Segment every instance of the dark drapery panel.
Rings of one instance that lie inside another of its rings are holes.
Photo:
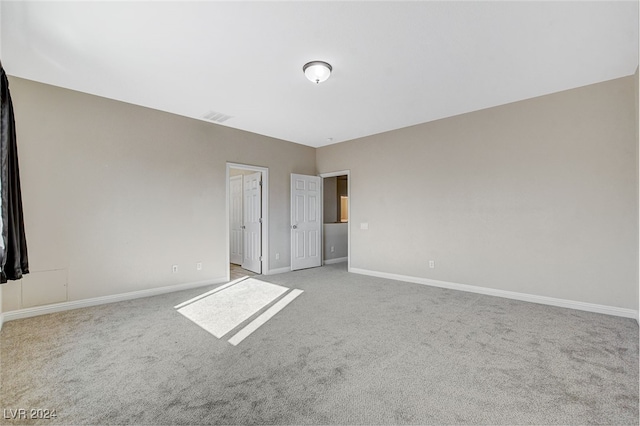
[[[4,245],[1,262],[1,282],[5,283],[9,280],[17,280],[29,272],[26,240],[24,226],[17,151],[16,137],[13,106],[9,91],[8,78],[0,62],[1,105],[0,124],[0,169],[2,225],[2,238]]]

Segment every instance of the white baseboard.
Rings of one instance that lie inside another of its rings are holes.
[[[1,332],[4,321],[4,314],[2,313],[0,313],[0,330]]]
[[[268,270],[266,274],[264,275],[272,275],[284,273],[289,272],[291,272],[291,267],[282,267],[284,268],[280,268],[272,269]]]
[[[569,300],[508,291],[488,288],[422,278],[355,268],[350,268],[350,272],[377,277],[420,284],[437,287],[469,292],[530,302],[598,313],[622,317],[632,318],[638,320],[638,311],[629,309]]]
[[[94,306],[146,297],[154,296],[178,291],[219,284],[228,281],[225,276],[217,279],[187,283],[155,288],[87,299],[59,303],[16,310],[3,313],[4,320],[8,321],[52,313]]]
[[[323,264],[327,265],[332,264],[340,263],[349,261],[348,260],[348,257],[343,257],[339,258],[331,259],[324,260]]]

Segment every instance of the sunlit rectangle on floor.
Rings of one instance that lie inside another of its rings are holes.
[[[259,311],[287,291],[288,288],[250,278],[244,280],[215,293],[209,295],[179,309],[180,313],[216,337],[220,338]]]
[[[298,289],[294,289],[271,307],[264,312],[236,334],[228,340],[233,346],[238,345],[243,340],[283,309],[304,291]]]
[[[246,277],[241,277],[221,286],[215,288],[207,292],[197,296],[178,305],[174,306],[175,309],[179,309],[190,304],[206,297],[210,295],[225,289],[226,288],[236,284],[246,279]]]

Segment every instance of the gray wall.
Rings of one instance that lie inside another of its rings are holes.
[[[17,78],[9,78],[15,108],[26,228],[31,273],[21,281],[2,286],[4,311],[67,300],[71,301],[178,284],[224,278],[227,274],[226,251],[225,175],[227,161],[268,167],[270,191],[270,270],[288,266],[290,257],[289,212],[290,173],[315,174],[315,149],[250,133]],[[171,273],[172,263],[180,265],[178,274]],[[196,271],[195,262],[203,262],[203,271]],[[275,252],[280,253],[280,260],[275,260]]]
[[[624,78],[428,123],[317,149],[318,173],[347,169],[351,170],[351,267],[356,268],[631,309],[638,309],[638,173],[634,77]],[[435,260],[435,270],[428,267],[428,260]],[[369,230],[359,229],[362,222],[368,223]]]
[[[324,230],[323,238],[324,242],[323,247],[324,251],[323,254],[323,260],[326,261],[345,258],[348,256],[348,223],[331,223],[329,224],[323,224],[323,232]],[[335,251],[331,252],[331,247],[333,247]]]

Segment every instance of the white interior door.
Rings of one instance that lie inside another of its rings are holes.
[[[262,274],[261,267],[261,250],[262,246],[261,239],[262,232],[261,227],[262,223],[261,212],[262,208],[261,189],[261,178],[262,174],[260,172],[244,176],[243,193],[243,213],[244,218],[243,223],[243,255],[242,268],[249,270],[258,274]]]
[[[291,269],[295,270],[321,266],[321,207],[321,177],[291,174]]]
[[[243,176],[241,175],[229,177],[230,205],[230,211],[229,215],[230,219],[230,263],[241,265],[243,261],[243,231],[242,227],[243,223],[243,211],[242,207],[243,201]]]

